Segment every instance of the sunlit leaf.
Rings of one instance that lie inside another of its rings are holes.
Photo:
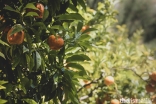
[[[0,53],[0,57],[4,57],[2,58],[6,59],[3,53],[1,51]]]
[[[68,67],[69,67],[77,69],[83,71],[85,70],[83,66],[77,63],[69,63],[65,66]]]
[[[0,39],[0,44],[7,46],[9,46],[7,43],[1,40]]]
[[[27,102],[29,104],[38,104],[32,99],[22,99],[22,100]]]
[[[0,80],[0,85],[2,85],[8,83],[8,81],[6,81]]]
[[[0,104],[6,104],[7,102],[7,100],[1,99],[0,100]]]
[[[90,59],[87,55],[81,54],[79,55],[74,55],[68,58],[67,58],[66,62],[77,61],[85,61],[85,60],[89,61]]]
[[[24,7],[27,8],[35,10],[38,10],[33,3],[29,3]]]
[[[68,14],[64,14],[59,16],[59,20],[84,20],[84,19],[80,14],[76,13],[72,13]]]
[[[85,11],[86,11],[86,6],[84,0],[77,0],[78,3],[82,6]]]

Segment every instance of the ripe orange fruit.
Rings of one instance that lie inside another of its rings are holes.
[[[153,87],[153,86],[149,84],[145,86],[146,91],[149,92],[154,92],[155,91],[155,87]]]
[[[64,43],[63,37],[62,39],[60,36],[55,37],[54,35],[50,35],[48,39],[48,44],[50,48],[54,50],[58,50],[63,47]]]
[[[152,80],[156,81],[156,71],[152,72],[152,74],[150,76]]]
[[[108,76],[104,79],[104,83],[108,86],[113,84],[114,82],[114,78],[112,76]]]
[[[111,104],[120,104],[119,100],[115,99],[112,99],[111,102]]]
[[[18,45],[22,43],[23,43],[24,39],[24,31],[22,31],[15,33],[11,35],[10,35],[13,29],[12,27],[8,32],[7,35],[7,41],[11,44],[18,44]]]
[[[91,82],[87,80],[84,80],[85,86],[87,83],[88,85],[84,87],[86,88],[91,88],[91,84],[89,84]]]
[[[36,6],[37,9],[38,7],[39,11],[36,11],[39,16],[36,18],[43,18],[44,11],[44,7],[43,4],[39,3],[37,3]]]
[[[29,8],[26,9],[26,13],[31,12],[35,12],[40,16],[35,17],[38,18],[43,18],[44,12],[44,8],[43,4],[39,3],[37,3],[36,6],[37,9],[38,7],[38,10],[36,10]]]
[[[82,27],[81,32],[83,32],[89,28],[89,27],[90,26],[86,25]]]
[[[156,104],[156,95],[153,95],[151,98],[151,99],[153,103],[154,104]]]

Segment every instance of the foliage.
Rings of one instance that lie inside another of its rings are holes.
[[[155,37],[155,29],[156,25],[155,16],[156,12],[155,11],[155,4],[156,4],[155,0],[148,0],[150,1],[144,0],[125,0],[127,1],[123,0],[117,0],[119,1],[116,5],[117,10],[118,8],[119,14],[117,17],[119,21],[120,26],[122,24],[126,24],[128,28],[128,34],[130,38],[133,34],[133,33],[137,31],[137,29],[143,28],[144,30],[143,34],[142,32],[144,38],[144,42],[148,42],[154,39]]]
[[[88,8],[83,0],[57,0],[53,1],[47,0],[39,0],[39,2],[45,6],[43,18],[38,18],[39,14],[36,5],[36,0],[19,0],[12,1],[6,0],[4,1],[0,0],[0,42],[0,80],[8,83],[0,83],[1,87],[0,92],[0,100],[7,101],[7,104],[47,104],[45,103],[53,104],[83,104],[87,103],[92,104],[100,104],[105,101],[105,102],[109,103],[112,98],[119,99],[123,97],[137,98],[146,97],[150,97],[146,93],[144,86],[149,80],[149,72],[155,69],[155,64],[154,53],[139,42],[137,41],[140,40],[139,34],[141,34],[143,30],[138,30],[134,35],[134,39],[130,40],[127,37],[127,30],[125,26],[115,26],[116,21],[115,17],[117,12],[113,10],[111,2],[107,0],[103,3],[98,3],[98,8],[95,10]],[[19,45],[12,45],[7,42],[7,36],[6,27],[13,27],[13,32],[9,35],[13,35],[18,32],[24,31],[25,35],[24,42]],[[63,40],[64,45],[57,50],[50,49],[48,42],[48,37],[52,35],[59,37]],[[106,86],[103,79],[109,75],[114,77],[116,83],[111,86]],[[82,26],[87,26],[90,27],[82,31]]]

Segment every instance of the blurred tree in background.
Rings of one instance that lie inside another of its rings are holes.
[[[118,16],[117,17],[119,21],[119,24],[126,24],[126,25],[129,30],[130,31],[128,33],[130,38],[136,30],[141,28],[144,29],[143,38],[144,38],[144,42],[148,42],[156,38],[156,17],[156,11],[155,13],[156,5],[155,7],[156,3],[155,0],[124,0],[119,0],[118,4],[116,4],[116,7],[119,12]]]

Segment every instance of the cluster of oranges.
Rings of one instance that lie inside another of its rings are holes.
[[[7,40],[9,44],[15,44],[13,45],[17,44],[18,45],[23,43],[25,35],[25,32],[22,30],[13,34],[11,34],[14,29],[13,27],[7,26],[3,31],[3,33],[7,33]],[[63,47],[64,43],[63,37],[62,39],[60,36],[50,35],[48,39],[48,44],[50,48],[50,49],[57,50],[58,50]],[[44,12],[44,8],[43,4],[39,3],[37,3],[36,6],[37,9],[38,7],[38,10],[36,10],[28,8],[26,9],[26,13],[31,12],[35,12],[39,15],[38,16],[34,18],[43,18]]]
[[[148,83],[145,87],[146,91],[150,93],[151,92],[155,92],[156,90],[156,71],[153,71],[152,74],[150,74],[149,78],[150,76],[150,81]]]
[[[3,33],[7,33],[7,40],[9,44],[15,44],[19,45],[19,44],[23,43],[24,39],[25,33],[23,30],[15,33],[13,34],[11,34],[13,30],[13,27],[11,27],[7,26],[3,31]],[[41,3],[37,3],[36,6],[37,9],[38,7],[38,10],[28,9],[26,10],[27,14],[29,12],[36,12],[39,16],[35,18],[43,18],[44,11],[44,7]]]

